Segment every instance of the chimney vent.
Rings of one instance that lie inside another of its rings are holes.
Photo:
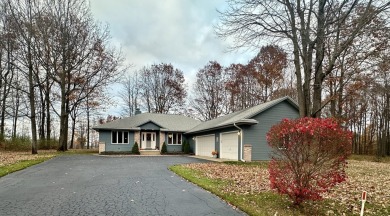
[[[135,113],[133,114],[137,115],[142,113],[140,110],[140,108],[136,108]]]

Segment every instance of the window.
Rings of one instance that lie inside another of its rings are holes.
[[[171,145],[181,145],[182,143],[182,134],[180,133],[168,133],[168,144]]]
[[[129,143],[128,138],[128,132],[126,131],[112,131],[112,144],[127,144]]]

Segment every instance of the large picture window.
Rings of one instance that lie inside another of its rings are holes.
[[[168,144],[171,145],[181,145],[182,143],[182,134],[180,133],[168,133]]]
[[[128,141],[128,132],[126,131],[112,131],[112,144],[126,144],[130,143]]]

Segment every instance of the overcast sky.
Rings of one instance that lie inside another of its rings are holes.
[[[184,73],[189,89],[194,81],[196,72],[200,68],[207,64],[211,60],[216,60],[224,66],[228,66],[232,63],[245,63],[254,56],[253,52],[246,51],[232,52],[226,52],[228,47],[228,43],[222,39],[217,37],[213,27],[218,21],[218,14],[217,10],[223,10],[226,6],[225,0],[109,0],[92,0],[91,5],[92,13],[97,20],[110,26],[112,41],[115,45],[120,46],[128,64],[135,66],[129,70],[133,71],[154,63],[171,63],[177,68],[181,69]]]

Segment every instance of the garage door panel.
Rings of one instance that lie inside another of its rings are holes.
[[[230,132],[232,133],[227,133],[221,134],[220,154],[220,158],[229,159],[238,160],[238,137],[237,132]]]
[[[210,135],[206,136],[196,137],[196,155],[203,156],[208,156],[212,157],[211,152],[215,150],[215,135]]]

